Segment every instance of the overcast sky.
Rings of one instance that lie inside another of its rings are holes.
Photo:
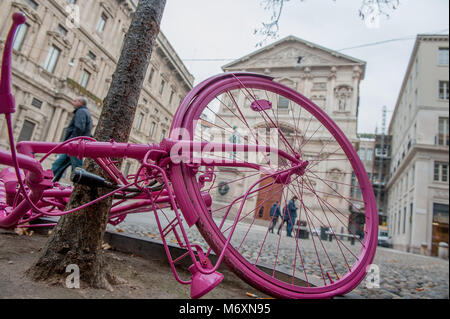
[[[388,124],[393,111],[417,34],[426,33],[448,33],[449,15],[449,0],[402,0],[399,8],[392,12],[389,19],[381,18],[379,28],[370,28],[359,18],[358,13],[362,0],[291,0],[286,4],[280,24],[279,37],[293,35],[333,50],[337,50],[375,42],[401,38],[411,38],[403,41],[394,41],[379,45],[340,51],[343,53],[367,62],[367,74],[361,85],[361,103],[358,132],[363,133],[374,133],[377,126],[381,127],[382,107],[386,104],[388,111]],[[211,76],[223,72],[220,67],[257,49],[255,45],[262,39],[253,34],[254,29],[260,27],[262,22],[269,21],[271,12],[265,11],[260,0],[168,0],[162,22],[162,30],[189,70],[195,77],[195,84]],[[224,59],[220,61],[187,61],[193,60]],[[276,41],[271,39],[267,44]]]

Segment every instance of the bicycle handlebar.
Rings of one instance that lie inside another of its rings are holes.
[[[1,69],[0,88],[0,113],[5,114],[15,113],[15,107],[14,98],[11,92],[11,69],[13,45],[14,37],[18,27],[26,21],[26,16],[22,13],[15,13],[13,16],[13,23],[9,31],[5,44],[3,55],[2,65]]]
[[[17,157],[19,168],[26,170],[30,173],[29,177],[29,181],[34,184],[38,184],[43,181],[44,177],[44,171],[41,164],[35,159],[31,157],[22,155],[17,153]],[[14,166],[14,162],[10,152],[2,151],[0,149],[0,164],[10,166]]]

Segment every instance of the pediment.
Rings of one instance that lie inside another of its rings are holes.
[[[68,49],[71,49],[72,47],[72,43],[65,37],[59,33],[54,31],[47,31],[47,35],[56,42]]]
[[[104,9],[105,13],[109,15],[112,18],[116,17],[115,16],[114,12],[113,10],[107,2],[102,1],[100,4],[100,6]]]
[[[243,69],[262,68],[285,67],[300,67],[325,66],[346,65],[353,64],[358,65],[365,64],[365,62],[339,53],[334,51],[295,37],[291,36],[254,52],[223,67],[224,70],[229,69]]]
[[[13,8],[17,8],[18,10],[19,11],[25,14],[27,18],[36,23],[40,25],[42,24],[42,20],[36,11],[35,11],[28,6],[24,4],[15,1],[11,4]]]
[[[80,62],[89,67],[92,71],[97,72],[98,72],[98,67],[96,63],[89,58],[83,57],[81,57],[80,60]]]

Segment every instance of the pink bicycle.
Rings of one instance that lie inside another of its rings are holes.
[[[224,277],[216,271],[222,262],[249,284],[270,295],[281,298],[329,298],[347,293],[360,284],[373,260],[377,243],[378,221],[376,203],[368,176],[352,144],[340,129],[322,109],[297,92],[274,81],[268,76],[246,73],[222,74],[209,79],[195,87],[183,100],[174,117],[169,138],[159,144],[147,145],[97,141],[83,136],[63,143],[21,142],[15,147],[11,127],[11,115],[14,111],[14,100],[11,90],[12,43],[17,27],[25,21],[23,14],[14,14],[12,26],[5,45],[0,86],[0,110],[5,116],[10,136],[11,151],[0,151],[0,163],[9,167],[0,172],[0,228],[49,226],[34,223],[40,218],[68,214],[105,198],[101,198],[70,211],[64,211],[73,187],[52,182],[53,173],[43,169],[42,164],[52,153],[94,159],[110,177],[108,181],[82,170],[73,171],[72,182],[111,189],[107,196],[115,196],[109,222],[117,226],[128,214],[153,211],[172,270],[177,281],[191,285],[191,297],[198,298],[218,285]],[[139,161],[140,167],[136,174],[124,176],[111,158],[131,158]],[[186,281],[179,277],[175,265],[182,258],[192,258],[191,279]],[[186,227],[196,226],[209,247],[191,244],[186,232]],[[174,237],[179,246],[186,249],[186,254],[176,259],[172,258],[167,241],[169,235]],[[214,251],[217,259],[214,266],[209,258]],[[35,159],[35,154],[44,154],[40,160]],[[291,237],[285,236],[285,223]]]

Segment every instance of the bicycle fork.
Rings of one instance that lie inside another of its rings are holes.
[[[169,180],[165,171],[159,166],[149,163],[145,159],[143,166],[149,169],[158,171],[163,179],[166,186],[170,207],[176,216],[170,221],[161,209],[161,211],[169,222],[167,226],[163,228],[158,211],[156,201],[159,195],[152,192],[148,194],[151,198],[152,206],[160,235],[171,268],[175,278],[178,282],[184,285],[191,285],[191,298],[195,299],[200,298],[212,290],[223,280],[224,276],[216,270],[218,265],[214,267],[209,259],[205,254],[202,248],[198,245],[192,245],[189,240],[184,227],[182,218],[177,206],[174,195],[170,187]],[[176,269],[176,263],[189,256],[194,263],[189,268],[191,275],[191,279],[187,281],[181,279]],[[179,247],[188,250],[176,259],[173,258],[168,245],[168,235],[173,234]]]

